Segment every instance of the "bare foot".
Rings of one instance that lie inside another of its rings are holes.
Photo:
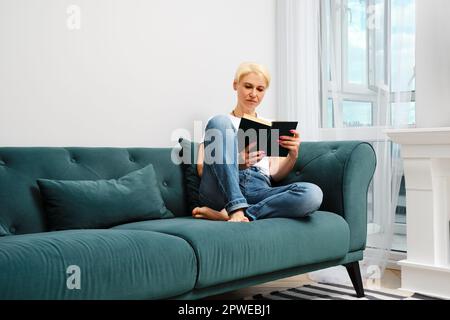
[[[240,210],[236,211],[231,214],[230,213],[229,220],[227,221],[232,222],[250,222],[248,218],[244,215],[244,211],[243,210]]]
[[[192,216],[195,218],[200,219],[204,219],[216,221],[228,221],[229,217],[227,211],[224,209],[219,212],[208,207],[196,207],[192,212]]]

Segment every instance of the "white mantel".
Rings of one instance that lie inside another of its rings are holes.
[[[387,134],[394,142],[402,145],[402,156],[404,161],[407,207],[407,259],[399,263],[402,268],[402,288],[406,290],[443,297],[450,298],[450,160],[450,128],[433,128],[431,129],[389,130]]]

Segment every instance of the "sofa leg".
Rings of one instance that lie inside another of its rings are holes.
[[[361,298],[365,297],[361,274],[359,264],[358,262],[354,262],[349,264],[345,265],[346,268],[353,285],[356,292],[357,298]]]

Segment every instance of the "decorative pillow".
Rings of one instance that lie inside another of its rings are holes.
[[[184,180],[186,188],[187,200],[188,207],[191,213],[194,208],[199,206],[199,190],[201,178],[198,176],[197,167],[197,160],[199,144],[180,137],[179,142],[180,146],[181,144],[180,156],[182,159],[182,165],[184,176]]]
[[[160,190],[157,185],[157,180],[153,166],[151,164],[141,169],[130,173],[118,179],[91,181],[69,181],[38,179],[37,182],[43,199],[51,230],[83,229],[96,228],[106,228],[129,222],[156,219],[171,218],[175,216],[165,206]]]

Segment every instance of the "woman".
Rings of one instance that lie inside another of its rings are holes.
[[[207,124],[205,132],[205,138],[199,148],[197,169],[201,180],[199,191],[199,199],[201,206],[194,209],[192,213],[194,218],[235,222],[247,222],[261,219],[281,217],[290,218],[302,218],[318,210],[322,202],[322,190],[314,184],[306,183],[295,183],[290,185],[278,187],[272,187],[272,181],[277,182],[285,178],[293,168],[299,155],[300,139],[299,133],[295,130],[291,132],[295,137],[282,136],[279,141],[280,145],[290,151],[287,158],[266,157],[263,152],[251,152],[252,144],[238,155],[237,148],[237,136],[240,120],[245,113],[258,118],[256,110],[262,101],[269,86],[271,78],[269,73],[265,67],[254,63],[242,63],[236,73],[233,85],[234,89],[237,93],[237,104],[230,114],[213,117]],[[213,141],[217,144],[217,139],[211,139],[211,132],[218,133],[224,138],[222,142],[223,152],[205,152]],[[232,141],[231,145],[225,141]]]

